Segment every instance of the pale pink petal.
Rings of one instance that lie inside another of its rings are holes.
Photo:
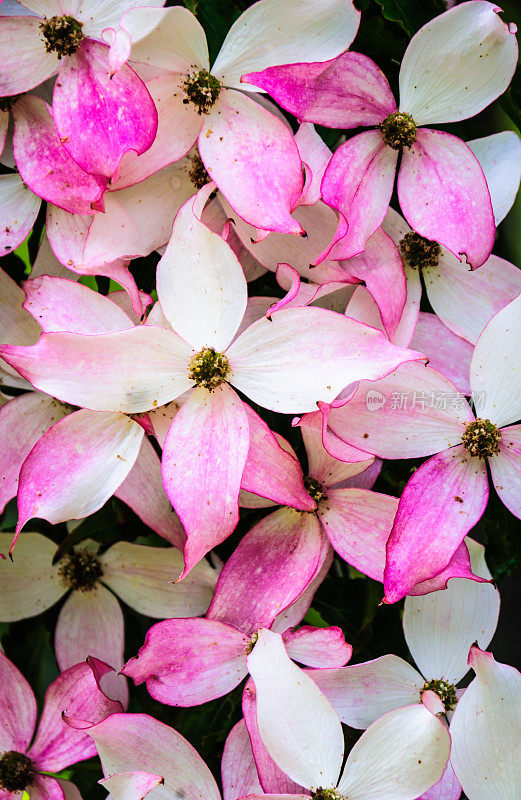
[[[434,310],[447,327],[474,345],[486,325],[494,315],[521,293],[521,271],[511,263],[495,255],[491,255],[479,269],[471,271],[468,266],[460,262],[450,253],[442,250],[437,267],[431,267],[422,271],[429,300]],[[468,304],[471,296],[472,303]]]
[[[93,175],[110,178],[114,175],[124,153],[132,149],[140,155],[152,145],[157,129],[157,113],[152,99],[143,82],[128,65],[123,65],[112,77],[108,57],[109,48],[104,44],[85,38],[75,54],[64,59],[60,71],[60,79],[55,86],[53,98],[53,114],[57,130],[66,150],[80,167]]]
[[[509,211],[513,204],[518,191],[521,177],[521,140],[516,132],[509,130],[478,139],[470,140],[467,144],[476,156],[485,174],[491,198],[495,218],[496,226],[502,221]]]
[[[392,341],[402,318],[407,296],[407,286],[402,261],[395,245],[391,239],[382,228],[378,228],[366,241],[364,251],[347,262],[346,266],[351,274],[363,282],[373,297],[379,309],[386,333]],[[342,249],[342,240],[333,247],[329,255],[331,259],[335,258],[337,248]]]
[[[249,679],[246,684],[242,698],[242,709],[250,740],[259,781],[263,790],[273,798],[272,792],[276,792],[286,796],[287,800],[291,797],[296,800],[295,795],[302,792],[305,796],[309,797],[304,788],[292,780],[275,762],[271,757],[260,735],[257,717],[257,694],[253,680]]]
[[[481,111],[506,90],[515,70],[518,52],[515,30],[510,28],[498,15],[500,8],[493,3],[482,0],[454,7],[436,17],[421,28],[411,40],[403,58],[400,70],[400,110],[411,114],[418,125],[453,122],[472,117]]]
[[[130,659],[122,670],[123,674],[133,679],[136,685],[146,681],[147,689],[154,699],[171,706],[189,706],[198,705],[226,694],[238,685],[247,674],[246,655],[250,640],[233,626],[207,619],[172,619],[155,624],[147,633],[145,642],[137,657]]]
[[[434,576],[443,570],[468,532],[478,521],[484,512],[488,498],[488,482],[485,465],[482,460],[472,457],[461,445],[441,452],[430,459],[414,472],[403,492],[387,547],[387,561],[384,579],[386,602],[394,602],[407,594],[414,585]]]
[[[11,96],[23,93],[43,82],[57,72],[60,64],[56,53],[47,53],[41,37],[40,25],[42,19],[32,16],[22,16],[11,15],[0,18],[0,50],[2,54],[0,62],[0,96]]]
[[[234,529],[238,520],[238,498],[241,479],[249,448],[249,425],[243,402],[226,383],[210,392],[202,387],[195,388],[189,398],[182,406],[171,426],[163,449],[162,472],[165,489],[184,526],[187,538],[184,548],[185,567],[183,576],[213,547],[223,541]]]
[[[73,405],[85,406],[102,411],[118,411],[135,413],[163,405],[181,394],[192,386],[193,382],[188,376],[188,364],[192,350],[188,344],[171,331],[155,326],[139,326],[128,330],[90,336],[57,332],[42,335],[38,343],[32,347],[0,346],[0,356],[15,368],[36,387]]]
[[[521,476],[521,426],[517,425],[501,429],[500,451],[489,459],[489,464],[493,482],[497,492],[503,502],[512,513],[519,518],[521,517],[521,500],[520,496]],[[479,645],[484,647],[487,645]]]
[[[450,560],[443,570],[431,578],[416,584],[414,588],[410,589],[408,595],[415,597],[426,595],[432,592],[447,589],[449,580],[453,578],[463,578],[474,581],[481,582],[488,582],[484,579],[480,578],[472,572],[469,551],[465,542],[469,541],[468,536],[459,546]]]
[[[132,320],[122,309],[107,297],[75,281],[45,275],[27,281],[23,284],[26,297],[23,307],[35,318],[45,332],[54,331],[67,331],[73,333],[101,333],[125,329],[133,327]]]
[[[331,487],[352,477],[362,472],[375,460],[371,457],[357,463],[346,463],[335,458],[324,448],[322,439],[323,429],[321,415],[318,411],[315,415],[309,415],[305,420],[307,424],[300,426],[305,446],[308,463],[308,474],[317,480],[325,487]]]
[[[2,343],[19,344],[32,344],[37,341],[41,331],[40,327],[23,308],[25,297],[24,291],[18,285],[4,270],[0,268],[0,339]],[[9,369],[5,363],[1,362],[2,369]]]
[[[65,594],[66,588],[60,584],[57,569],[51,564],[56,551],[56,544],[39,533],[25,533],[19,537],[13,559],[0,559],[0,580],[2,587],[0,598],[0,620],[9,622],[37,615],[53,605]],[[11,533],[0,533],[0,552],[7,554],[10,548],[13,537]]]
[[[235,334],[246,309],[247,295],[247,284],[239,261],[225,241],[200,221],[199,207],[208,194],[208,190],[205,186],[200,194],[186,202],[177,214],[169,243],[157,269],[157,291],[163,312],[175,331],[193,346],[196,351],[208,346],[220,353],[229,345]]]
[[[0,746],[4,752],[13,749],[18,751],[25,752],[32,738],[37,716],[36,700],[29,684],[20,672],[4,654],[0,651],[0,695],[2,702],[2,724],[0,728]]]
[[[329,61],[322,59],[320,63],[286,63],[282,66],[271,66],[261,72],[253,72],[243,76],[244,80],[267,92],[285,109],[302,121],[315,123],[334,128],[352,128],[379,124],[389,114],[396,110],[395,102],[387,80],[383,73],[371,59],[357,52],[346,52]]]
[[[395,655],[386,655],[371,661],[338,669],[315,670],[308,673],[329,700],[343,723],[353,728],[365,729],[383,715],[394,709],[420,702],[420,693],[425,682],[422,676],[407,662]]]
[[[41,199],[28,188],[17,173],[0,176],[0,256],[5,255],[18,247],[30,233],[40,207]]]
[[[185,539],[184,531],[180,521],[171,506],[163,486],[161,471],[161,462],[150,441],[144,436],[137,458],[128,474],[115,492],[115,496],[122,500],[138,515],[145,524],[180,550],[182,550]]]
[[[82,797],[78,789],[74,784],[67,780],[61,779],[57,779],[57,783],[58,782],[63,792],[64,800],[82,800]]]
[[[194,15],[184,7],[167,8],[153,8],[147,2],[147,6],[130,9],[121,18],[121,27],[130,34],[132,41],[131,57],[133,61],[148,64],[173,73],[185,73],[189,68],[209,69],[209,59],[205,33],[203,28]]]
[[[180,793],[188,800],[220,800],[220,794],[211,772],[191,745],[178,733],[168,726],[145,714],[115,714],[87,731],[94,740],[106,776],[140,770],[144,770],[151,774],[161,775],[164,779],[164,787],[161,791],[165,797],[178,797]]]
[[[151,791],[164,783],[164,777],[157,775],[153,775],[149,773],[136,771],[138,772],[120,773],[98,781],[109,792],[111,797],[115,800],[142,800]]]
[[[84,409],[69,415],[54,425],[44,434],[33,448],[23,464],[20,474],[18,496],[19,517],[17,531],[32,517],[42,518],[54,523],[83,518],[97,510],[109,499],[127,475],[137,457],[143,435],[143,428],[126,416],[115,413],[99,413]]]
[[[441,779],[450,754],[450,737],[442,722],[421,704],[415,704],[391,711],[372,724],[350,751],[343,773],[338,785],[338,791],[354,800],[372,797],[376,799],[391,797],[395,800],[412,800]]]
[[[128,605],[144,615],[157,618],[188,617],[204,615],[207,610],[214,591],[217,578],[216,570],[212,569],[205,559],[201,560],[184,580],[177,583],[173,583],[184,567],[181,553],[174,548],[150,547],[119,541],[100,557],[103,570],[103,582],[113,590]]]
[[[471,422],[474,418],[469,406],[452,383],[430,367],[420,364],[407,364],[375,383],[364,382],[346,406],[332,409],[327,423],[336,435],[353,445],[384,458],[403,458],[429,455],[447,447],[459,444],[465,429],[465,423]]]
[[[86,173],[69,155],[54,125],[49,106],[40,98],[27,94],[17,102],[13,109],[13,113],[15,125],[13,139],[14,156],[23,182],[38,196],[71,213],[84,214],[93,214],[93,205],[102,197],[106,181]]]
[[[250,439],[249,450],[241,481],[241,489],[268,498],[276,503],[289,506],[304,511],[315,511],[315,505],[304,487],[302,470],[296,457],[284,449],[268,426],[246,403],[244,407],[249,421]]]
[[[234,800],[253,793],[262,794],[262,788],[259,782],[256,765],[254,760],[250,738],[244,719],[241,719],[231,730],[226,740],[223,753],[221,767],[223,791],[223,800]]]
[[[493,585],[460,578],[450,580],[445,591],[431,593],[422,597],[406,597],[403,620],[405,637],[411,654],[426,680],[443,678],[453,684],[458,684],[469,669],[467,662],[470,646],[476,641],[483,650],[488,646],[496,629],[500,603],[499,593]],[[492,577],[485,562],[483,546],[467,538],[474,572],[481,577],[488,579]]]
[[[70,280],[76,280],[78,277],[59,262],[52,250],[48,238],[47,233],[45,230],[37,255],[36,259],[31,271],[31,278],[41,277],[43,275],[55,277],[67,278]]]
[[[58,780],[57,781],[54,777],[38,774],[37,773],[33,781],[27,788],[30,792],[30,797],[36,800],[65,800],[65,794]]]
[[[360,13],[352,3],[339,0],[322,0],[318,5],[309,3],[304,0],[261,0],[247,9],[231,27],[219,54],[212,68],[212,73],[224,80],[226,86],[241,88],[240,77],[243,73],[261,69],[277,64],[289,64],[300,58],[304,47],[308,61],[325,61],[335,57],[349,46],[355,37],[360,20]]]
[[[278,118],[246,95],[231,89],[223,89],[218,99],[205,120],[198,141],[200,155],[208,172],[232,207],[244,220],[255,227],[287,233],[302,234],[303,230],[298,222],[290,216],[302,193],[303,181],[301,161],[297,146],[290,131]]]
[[[271,320],[262,319],[254,323],[232,344],[227,353],[232,371],[231,382],[241,391],[264,407],[284,413],[299,413],[316,410],[318,401],[331,402],[347,385],[364,378],[375,379],[395,368],[398,364],[421,358],[420,354],[392,346],[382,333],[334,312],[315,307],[280,310]],[[322,332],[317,340],[316,329]],[[299,341],[299,347],[295,349],[295,341]]]
[[[360,571],[378,581],[382,581],[385,562],[385,547],[391,531],[398,504],[397,498],[363,489],[328,489],[326,498],[320,502],[318,512],[319,518],[333,547],[342,558]]]
[[[257,717],[260,735],[270,755],[276,763],[291,779],[307,788],[335,785],[343,761],[344,743],[341,725],[337,715],[328,701],[309,677],[292,662],[286,653],[281,636],[262,628],[253,651],[248,657],[248,667],[254,681],[257,695]]]
[[[346,643],[342,630],[338,627],[316,628],[309,626],[303,626],[296,630],[291,629],[283,635],[286,650],[291,659],[310,667],[331,668],[343,667],[349,660],[352,654],[352,646]]]
[[[404,149],[397,184],[400,205],[405,217],[413,229],[423,237],[439,242],[459,257],[465,257],[473,269],[482,265],[490,255],[494,243],[495,225],[490,196],[483,171],[472,151],[462,140],[446,132],[420,129],[412,147]],[[473,223],[470,227],[465,221],[471,218]]]
[[[436,315],[426,312],[420,312],[415,332],[410,344],[411,348],[425,353],[429,358],[429,365],[451,381],[462,395],[470,396],[471,392],[469,378],[470,363],[473,352],[473,347],[469,342],[453,333]],[[484,267],[480,271],[466,273],[469,275],[477,275]],[[468,309],[468,294],[466,294],[467,300],[466,305]],[[474,308],[475,295],[472,295]]]
[[[124,627],[123,615],[117,598],[103,586],[99,585],[88,591],[73,591],[61,609],[55,631],[55,650],[59,668],[63,671],[92,656],[112,666],[116,670],[102,677],[103,689],[111,699],[120,701],[124,709],[128,704],[128,691],[126,679],[116,673],[123,667]]]
[[[118,169],[117,178],[111,185],[111,190],[115,191],[141,182],[159,170],[186,155],[196,140],[202,125],[202,119],[193,104],[183,102],[186,98],[181,88],[182,76],[170,73],[147,81],[145,85],[156,106],[158,117],[158,124],[156,136],[150,148],[139,156],[132,150],[123,156]],[[185,161],[178,165],[178,171],[185,170],[185,183],[189,183],[193,194],[194,186],[188,176],[188,168]],[[162,243],[168,240],[168,236]]]
[[[88,231],[85,241],[82,260],[85,265],[97,266],[122,258],[132,258],[147,255],[167,242],[170,236],[174,218],[180,207],[193,192],[194,188],[183,163],[177,163],[166,167],[148,178],[142,183],[113,192],[107,192],[104,197],[105,213],[96,215],[93,219]],[[149,220],[154,220],[152,226]]]
[[[306,182],[303,194],[299,201],[299,205],[313,205],[319,201],[321,196],[320,187],[324,171],[331,157],[332,152],[319,135],[312,124],[302,123],[294,136],[302,161],[306,167]]]
[[[66,415],[67,411],[59,402],[50,397],[39,392],[30,392],[13,398],[0,408],[0,433],[3,444],[2,449],[2,467],[0,471],[0,508],[3,512],[6,503],[17,494],[19,474],[24,461],[36,443],[49,427]]]
[[[222,194],[218,193],[206,206],[203,211],[202,220],[212,230],[222,235],[226,228],[228,234],[226,240],[240,261],[246,280],[250,282],[265,274],[266,270],[240,239],[237,232],[237,220],[247,229],[255,230],[241,220],[226,202]],[[302,237],[296,237],[289,235],[284,235],[286,239],[296,239],[300,241]],[[240,324],[244,324],[244,318]]]
[[[474,400],[479,406],[479,417],[488,418],[499,428],[517,421],[521,418],[521,372],[517,367],[518,342],[521,341],[521,296],[518,297],[493,316],[478,339],[471,362],[470,381]]]
[[[121,704],[106,697],[99,687],[98,681],[101,674],[87,663],[79,663],[62,673],[49,687],[45,695],[44,706],[40,719],[36,736],[28,754],[34,762],[36,769],[48,772],[57,772],[69,765],[88,758],[96,754],[95,746],[83,731],[71,727],[62,720],[62,712],[71,718],[95,724],[109,715],[121,711]],[[101,665],[103,673],[109,669],[105,665]]]
[[[230,624],[249,635],[257,631],[259,627],[270,627],[277,615],[300,597],[314,577],[321,551],[321,538],[319,526],[315,516],[311,514],[302,514],[290,508],[282,508],[265,517],[246,534],[228,560],[221,573],[207,617]]]
[[[462,791],[461,786],[455,774],[450,761],[449,761],[442,777],[441,780],[430,789],[423,793],[418,800],[459,800]]]
[[[397,160],[397,152],[385,144],[379,131],[369,131],[354,136],[336,150],[324,174],[321,188],[324,201],[329,205],[338,210],[341,216],[338,228],[330,247],[320,255],[317,262],[327,255],[334,244],[336,257],[346,259],[363,252],[369,238],[381,224],[387,211],[393,190],[395,171]]]
[[[518,757],[518,740],[521,723],[521,675],[516,668],[496,662],[491,654],[472,647],[468,661],[476,673],[476,677],[459,700],[450,728],[452,743],[451,763],[466,795],[475,800],[487,800],[494,796],[503,800],[516,800],[521,786],[521,763]]]

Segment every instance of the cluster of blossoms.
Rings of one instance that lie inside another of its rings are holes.
[[[409,41],[399,71],[399,104],[377,63],[350,48],[362,17],[350,0],[257,0],[233,23],[212,67],[203,26],[190,8],[152,0],[0,0],[0,255],[10,255],[36,230],[39,250],[22,283],[0,269],[0,512],[0,625],[33,618],[60,604],[52,639],[59,674],[48,687],[35,737],[37,702],[26,678],[0,650],[0,800],[82,800],[66,769],[97,754],[104,774],[100,782],[115,800],[221,800],[211,769],[180,733],[147,713],[134,713],[132,683],[144,684],[155,705],[193,707],[227,696],[242,683],[242,716],[228,732],[221,763],[223,799],[404,800],[519,800],[521,783],[521,674],[486,652],[497,626],[500,601],[480,543],[468,535],[487,511],[490,478],[509,514],[521,518],[521,270],[492,253],[497,227],[513,205],[521,177],[521,140],[510,130],[467,142],[436,127],[475,117],[506,91],[518,64],[516,30],[488,0],[461,1],[424,25]],[[360,663],[340,627],[324,624],[309,608],[334,564],[339,576],[356,575],[378,587],[378,603],[403,603],[403,639],[417,668],[393,653]],[[384,462],[428,456],[394,497],[374,489]],[[95,515],[116,497],[124,520],[139,519],[140,538],[119,524],[119,539],[106,540]],[[119,598],[145,620],[139,653],[130,654]],[[333,153],[313,126],[346,131]],[[136,260],[144,256],[153,275],[143,292]],[[256,290],[270,272],[272,294]],[[344,723],[351,747],[344,764]]]

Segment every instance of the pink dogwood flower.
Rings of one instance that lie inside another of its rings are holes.
[[[259,632],[258,641],[248,660],[256,691],[257,719],[260,736],[270,756],[285,774],[302,788],[299,793],[292,792],[285,797],[317,797],[348,798],[355,800],[388,797],[398,800],[412,800],[435,784],[442,776],[450,752],[450,738],[444,726],[425,705],[417,704],[392,711],[375,722],[353,747],[342,770],[344,755],[344,739],[340,721],[334,709],[310,677],[291,662],[285,651],[280,635],[264,629]],[[279,793],[267,797],[281,797]],[[267,795],[253,795],[256,799]]]
[[[185,573],[210,549],[230,534],[238,520],[237,500],[250,443],[248,413],[232,386],[263,407],[283,413],[314,411],[318,400],[329,401],[354,380],[379,378],[403,362],[421,359],[418,353],[392,346],[381,333],[328,310],[314,308],[281,309],[270,321],[261,318],[233,340],[246,310],[247,285],[241,266],[226,242],[200,222],[201,206],[213,187],[211,183],[183,206],[177,216],[170,242],[158,267],[157,280],[158,296],[165,316],[173,331],[151,324],[98,335],[58,332],[44,333],[35,347],[0,346],[0,355],[35,386],[68,403],[105,413],[139,426],[126,416],[160,407],[192,389],[170,427],[163,450],[163,477],[165,488],[185,528],[187,539],[184,547]],[[56,487],[48,494],[55,504]]]
[[[477,419],[468,404],[449,381],[428,367],[418,370],[412,365],[404,366],[375,385],[380,401],[376,410],[368,400],[368,385],[362,386],[343,408],[332,408],[327,424],[336,435],[353,446],[361,447],[383,458],[416,457],[438,453],[416,470],[404,489],[387,547],[387,562],[384,583],[387,602],[394,602],[407,594],[415,583],[431,578],[444,569],[466,534],[482,516],[488,500],[488,482],[486,466],[488,461],[496,491],[511,512],[520,518],[519,485],[521,473],[520,446],[521,426],[512,424],[521,418],[521,407],[516,349],[521,338],[520,316],[521,300],[521,295],[494,316],[479,337],[471,361],[470,374],[473,402],[480,415]],[[457,403],[450,403],[451,397],[457,397]]]
[[[49,775],[96,754],[96,748],[85,733],[70,728],[62,719],[62,711],[94,723],[121,710],[121,704],[106,697],[99,687],[99,680],[111,668],[96,659],[75,665],[60,675],[48,688],[37,729],[37,706],[35,697],[29,684],[12,662],[0,651],[0,712],[2,719],[0,742],[0,797],[4,800],[13,800],[20,797],[23,791],[27,791],[34,800],[63,800],[67,797],[78,796],[77,789],[67,781]]]
[[[147,150],[153,142],[157,127],[157,113],[153,102],[143,82],[127,64],[115,75],[111,74],[108,58],[110,48],[101,41],[103,30],[109,26],[116,26],[122,12],[128,8],[129,3],[100,0],[87,0],[64,2],[60,0],[27,0],[26,6],[33,14],[0,16],[0,96],[7,97],[23,93],[58,73],[59,78],[54,87],[53,116],[64,148],[81,168],[106,183],[116,172],[122,156],[130,150],[141,153]]]
[[[124,619],[117,597],[143,615],[163,619],[173,616],[190,617],[204,614],[209,606],[217,578],[216,571],[203,559],[180,585],[171,582],[182,570],[182,555],[174,548],[149,547],[123,542],[112,545],[104,554],[98,555],[99,544],[90,540],[83,542],[54,563],[57,552],[56,543],[37,533],[23,533],[18,542],[14,561],[7,559],[0,561],[0,579],[3,587],[0,599],[0,620],[10,622],[28,618],[40,614],[70,592],[60,612],[55,633],[55,649],[57,661],[62,672],[90,655],[112,665],[116,671],[123,667]],[[126,680],[114,672],[104,678],[104,687],[112,698],[120,700],[125,709],[129,701]],[[0,533],[0,550],[6,552],[13,537],[8,533]]]
[[[185,8],[153,9],[131,9],[121,18],[121,28],[132,39],[131,60],[155,67],[160,75],[149,84],[151,90],[161,94],[161,102],[170,119],[169,137],[163,149],[163,165],[183,156],[197,139],[200,154],[207,171],[238,214],[255,227],[297,234],[303,234],[300,224],[290,216],[303,191],[302,168],[298,150],[289,128],[248,93],[255,90],[240,83],[242,72],[283,62],[305,50],[311,58],[322,60],[334,57],[347,48],[356,34],[360,17],[350,0],[320,0],[312,4],[305,0],[260,0],[245,11],[232,26],[211,70],[204,30],[194,16]]]
[[[399,153],[401,157],[397,188],[400,205],[409,224],[421,237],[441,243],[457,257],[465,256],[472,268],[482,265],[490,254],[494,240],[494,219],[487,185],[479,163],[467,144],[449,133],[422,127],[431,124],[452,122],[475,116],[505,91],[514,73],[518,52],[514,24],[507,25],[498,17],[498,7],[485,0],[470,0],[446,11],[422,27],[410,41],[400,67],[400,104],[398,110],[386,78],[374,62],[360,53],[348,52],[326,63],[288,64],[242,75],[245,82],[264,88],[283,107],[302,120],[342,128],[376,125],[376,129],[353,136],[336,150],[322,180],[322,198],[341,214],[333,243],[344,259],[359,253],[383,220],[391,197]]]

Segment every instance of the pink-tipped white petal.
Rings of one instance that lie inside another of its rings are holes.
[[[0,355],[37,388],[73,405],[84,406],[101,411],[118,411],[135,413],[161,406],[183,393],[194,384],[188,376],[188,364],[192,351],[188,344],[171,331],[155,326],[139,326],[128,330],[92,336],[56,332],[42,335],[38,343],[32,347],[0,346]]]
[[[363,378],[376,379],[404,362],[421,358],[420,354],[392,346],[382,333],[331,311],[314,307],[283,309],[275,314],[271,321],[262,319],[252,324],[229,348],[228,355],[232,371],[231,382],[241,391],[264,407],[284,413],[299,413],[316,410],[318,401],[330,402],[348,385]],[[319,327],[322,333],[318,340],[315,333]],[[295,349],[295,341],[299,341],[299,347]]]
[[[259,782],[256,764],[253,755],[250,737],[243,718],[231,730],[226,740],[223,753],[221,767],[223,790],[223,800],[234,800],[253,793],[262,794],[262,788]]]
[[[512,513],[519,518],[521,517],[520,487],[521,483],[521,426],[517,425],[501,429],[501,439],[499,452],[489,459],[489,463],[493,482],[497,492],[503,502]]]
[[[395,800],[412,800],[428,789],[442,777],[450,752],[450,737],[442,722],[420,703],[391,711],[372,724],[355,745],[349,754],[338,788],[339,793],[349,796],[350,800],[364,800],[368,798],[383,800],[391,797]]]
[[[208,346],[221,353],[229,345],[235,334],[246,309],[247,295],[247,284],[239,261],[227,243],[200,221],[200,213],[197,208],[198,202],[205,194],[194,198],[190,198],[182,207],[177,215],[167,248],[158,266],[157,275],[158,296],[164,313],[174,330],[197,351]]]
[[[452,743],[451,762],[466,795],[472,800],[488,800],[493,796],[505,800],[517,800],[521,786],[521,763],[518,757],[519,739],[521,727],[521,675],[515,668],[496,662],[491,654],[472,647],[469,662],[477,676],[459,700],[450,728]]]
[[[406,597],[403,621],[405,637],[412,656],[426,680],[445,678],[449,683],[457,684],[469,669],[467,662],[470,646],[476,641],[483,650],[490,643],[496,627],[499,613],[500,600],[498,590],[491,583],[482,583],[462,578],[456,578],[449,581],[446,590],[431,593],[421,597]],[[492,578],[485,562],[483,546],[467,537],[473,571],[482,578]]]
[[[148,617],[161,618],[202,616],[207,610],[214,591],[217,575],[205,559],[201,560],[184,580],[177,583],[173,582],[183,570],[183,561],[181,553],[174,548],[151,547],[125,542],[118,542],[100,557],[103,570],[103,582],[108,586],[128,605]]]
[[[292,663],[285,649],[281,636],[261,628],[254,650],[248,657],[248,667],[254,681],[257,695],[257,717],[260,735],[270,755],[276,763],[291,779],[307,788],[335,787],[343,758],[344,744],[341,725],[336,713],[309,676]]]
[[[18,497],[19,520],[17,531],[33,516],[46,519],[53,523],[82,518],[99,509],[114,492],[127,475],[137,457],[143,435],[143,429],[135,422],[122,414],[93,412],[83,409],[69,415],[51,427],[36,444],[25,461],[20,473]]]
[[[336,150],[324,174],[321,189],[324,201],[340,212],[341,217],[337,231],[331,245],[336,245],[336,258],[347,259],[362,252],[368,239],[381,224],[387,212],[393,189],[397,156],[397,152],[385,144],[379,131],[368,131],[355,136]],[[319,258],[328,255],[329,248]]]
[[[488,418],[499,428],[518,421],[521,417],[521,372],[517,367],[517,348],[521,338],[521,295],[507,305],[492,318],[478,338],[471,363],[470,380],[474,400],[483,399],[479,406],[479,417]]]
[[[1,651],[0,656],[0,697],[2,701],[3,713],[3,719],[0,728],[0,746],[4,752],[13,749],[18,751],[25,752],[32,738],[36,721],[37,711],[35,698],[29,683],[9,659]]]
[[[243,73],[257,71],[276,64],[290,64],[300,59],[304,48],[307,61],[325,61],[338,55],[348,48],[356,34],[360,20],[360,14],[351,1],[333,0],[322,0],[318,3],[309,3],[304,0],[260,0],[247,9],[231,27],[219,54],[212,68],[212,73],[224,81],[227,87],[244,88],[239,79]]]
[[[386,655],[371,661],[338,669],[318,670],[308,673],[331,703],[343,723],[353,728],[364,729],[388,712],[394,709],[420,702],[420,693],[424,683],[422,676],[407,662],[395,655]]]
[[[321,538],[319,525],[314,515],[300,513],[289,508],[281,508],[264,518],[247,533],[227,562],[220,575],[212,602],[207,617],[233,625],[246,634],[253,634],[260,627],[270,627],[277,615],[298,599],[314,578],[321,551]]]
[[[170,619],[154,625],[147,633],[145,642],[137,657],[130,659],[122,670],[123,674],[133,679],[136,685],[146,681],[147,689],[153,698],[170,706],[191,706],[201,704],[226,694],[236,687],[247,674],[246,653],[251,641],[233,626],[211,620],[194,618],[190,619]]]
[[[301,224],[290,216],[303,192],[303,178],[301,160],[297,146],[290,131],[281,120],[250,97],[233,89],[223,89],[218,99],[205,120],[198,141],[200,155],[208,172],[232,207],[246,222],[258,228],[294,234],[302,234]]]
[[[495,218],[496,226],[504,219],[512,206],[518,191],[521,177],[521,138],[513,131],[505,131],[482,138],[472,140],[466,143],[476,156],[484,172],[491,198]]]
[[[441,452],[427,461],[413,473],[402,494],[391,534],[387,546],[387,559],[384,581],[387,602],[394,602],[407,594],[414,585],[435,576],[443,570],[470,529],[479,521],[485,510],[488,499],[488,483],[486,467],[482,460],[472,456],[460,445]]]
[[[469,342],[455,334],[441,322],[437,315],[426,312],[420,312],[414,334],[410,344],[411,348],[425,353],[429,358],[429,365],[451,381],[462,395],[467,396],[471,394],[469,378],[470,363],[473,352],[473,347]],[[470,271],[465,274],[471,275],[478,274],[479,271],[471,273]]]
[[[472,269],[481,266],[490,255],[494,243],[495,225],[491,201],[485,177],[478,161],[468,146],[460,139],[446,132],[420,129],[412,147],[404,149],[397,184],[398,196],[403,214],[413,229],[423,237],[439,242],[459,257],[465,257]],[[472,226],[467,223],[471,218]]]
[[[57,661],[62,672],[91,656],[110,664],[115,671],[107,673],[102,680],[103,689],[109,697],[120,702],[125,709],[128,704],[128,690],[125,678],[117,674],[123,665],[124,629],[123,613],[116,597],[103,586],[98,585],[89,591],[73,591],[64,604],[59,615],[55,632],[55,648]]]
[[[400,110],[411,114],[418,125],[453,122],[475,116],[506,90],[514,73],[518,54],[515,32],[499,16],[500,7],[485,0],[471,0],[455,7],[436,17],[421,28],[412,39],[403,58],[400,70]]]
[[[12,562],[10,558],[0,559],[0,581],[2,585],[2,591],[0,595],[0,619],[7,622],[14,621],[37,615],[50,607],[62,597],[66,589],[60,582],[56,567],[51,564],[56,551],[56,544],[39,533],[24,533],[18,539]],[[0,533],[0,552],[6,556],[10,548],[13,537],[11,533]]]
[[[241,479],[249,448],[249,425],[243,402],[227,383],[211,391],[201,387],[195,388],[183,405],[172,423],[163,448],[162,472],[165,489],[186,531],[186,540],[183,551],[185,562],[183,576],[213,547],[220,543],[231,534],[238,522],[238,501]]]

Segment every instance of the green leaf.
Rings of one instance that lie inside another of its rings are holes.
[[[313,608],[309,608],[309,609],[304,618],[303,622],[314,627],[320,628],[324,628],[329,627],[329,623],[325,621],[320,612]]]
[[[184,4],[187,9],[191,11],[194,15],[196,15],[198,10],[198,0],[184,0]]]
[[[446,7],[442,0],[423,0],[423,2],[418,2],[418,0],[375,0],[381,6],[383,15],[387,20],[397,23],[411,36],[415,33],[427,22],[434,17],[446,10]]]

